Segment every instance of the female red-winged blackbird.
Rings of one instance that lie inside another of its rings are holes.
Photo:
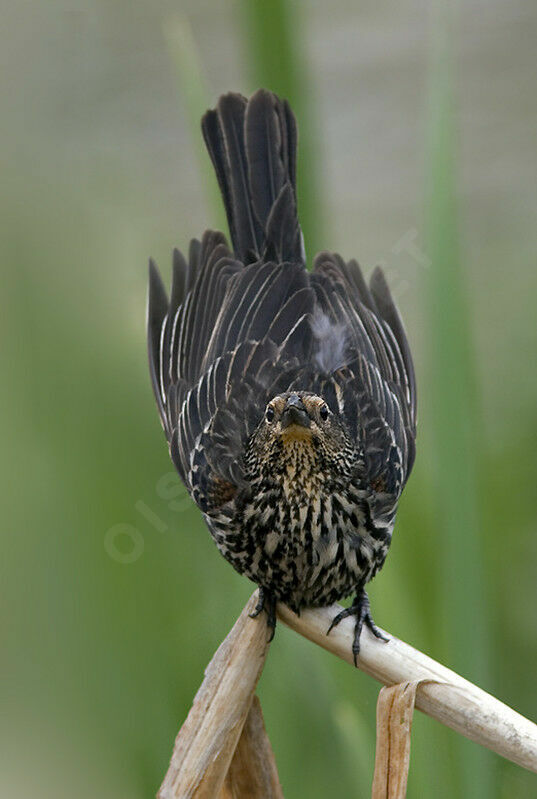
[[[311,274],[307,270],[296,206],[296,123],[288,103],[261,89],[248,100],[237,94],[226,94],[202,120],[203,134],[216,172],[227,213],[233,252],[220,232],[210,232],[191,242],[188,262],[179,251],[174,252],[171,298],[167,297],[155,264],[150,263],[148,342],[152,385],[174,465],[204,516],[218,549],[235,568],[260,587],[259,613],[265,607],[269,624],[274,630],[276,599],[298,612],[302,606],[328,605],[354,592],[354,604],[334,618],[330,629],[348,614],[357,617],[353,650],[356,661],[363,623],[379,638],[383,637],[372,621],[365,585],[383,565],[391,539],[398,500],[412,467],[415,451],[416,390],[412,359],[403,327],[380,268],[375,269],[368,287],[355,260],[346,262],[338,255],[323,251],[316,256]]]

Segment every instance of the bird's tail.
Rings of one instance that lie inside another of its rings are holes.
[[[239,94],[231,93],[221,96],[215,109],[208,111],[202,119],[202,132],[214,166],[225,206],[234,250],[239,259],[247,264],[261,259],[294,262],[304,261],[301,229],[298,221],[296,201],[296,166],[297,130],[295,118],[288,104],[269,91],[259,90],[248,100]]]

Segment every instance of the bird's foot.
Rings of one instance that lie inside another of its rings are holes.
[[[271,642],[274,637],[276,624],[276,600],[272,593],[260,587],[259,590],[259,598],[256,607],[250,615],[250,618],[256,618],[264,609],[267,614],[267,626],[270,630],[269,642]]]
[[[369,600],[366,591],[362,589],[355,598],[352,605],[337,614],[332,621],[327,632],[327,636],[335,626],[345,618],[352,616],[356,617],[354,636],[352,648],[354,663],[356,667],[357,660],[360,649],[360,638],[363,626],[366,625],[376,638],[386,642],[389,640],[380,630],[375,624],[372,618]]]

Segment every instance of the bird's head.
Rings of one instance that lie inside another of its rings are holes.
[[[261,465],[266,469],[279,471],[279,466],[292,465],[305,471],[314,472],[340,470],[349,462],[351,454],[354,448],[346,427],[339,415],[331,409],[323,397],[309,392],[293,391],[274,396],[266,406],[263,417],[251,438],[247,449],[249,462],[255,467],[253,471]]]

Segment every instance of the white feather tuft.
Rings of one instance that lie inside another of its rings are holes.
[[[322,373],[331,374],[346,364],[347,336],[344,324],[332,321],[327,314],[316,306],[311,322],[311,327],[315,341],[313,352],[313,363]]]

